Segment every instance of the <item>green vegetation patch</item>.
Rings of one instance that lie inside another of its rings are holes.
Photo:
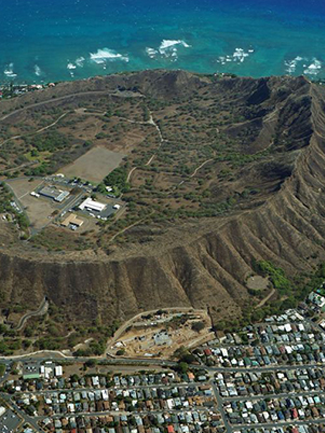
[[[56,131],[50,131],[52,132],[47,132],[43,134],[39,134],[32,137],[26,137],[24,141],[39,152],[50,152],[52,153],[58,150],[63,149],[69,146],[69,142],[68,138],[64,135]]]
[[[0,182],[0,213],[7,213],[11,214],[20,228],[27,233],[27,230],[29,226],[29,221],[27,217],[24,213],[20,213],[13,207],[11,203],[14,199],[14,195],[9,188],[4,182]]]
[[[128,175],[126,166],[115,168],[104,180],[105,185],[110,186],[118,190],[123,193],[129,191],[130,187],[130,186],[127,182],[127,177]]]
[[[268,276],[274,288],[278,290],[281,295],[287,295],[291,294],[292,290],[292,284],[288,278],[287,278],[283,269],[276,267],[269,261],[260,261],[255,263],[256,272],[261,274],[265,277]]]
[[[290,279],[281,268],[277,267],[269,261],[257,261],[252,264],[256,272],[269,277],[271,282],[278,291],[280,296],[279,299],[273,301],[260,308],[256,308],[249,303],[243,310],[243,317],[229,321],[220,321],[214,324],[215,331],[232,332],[239,332],[243,327],[263,320],[267,317],[273,315],[279,315],[288,309],[297,307],[300,302],[304,301],[311,292],[319,287],[324,282],[325,276],[325,263],[320,263],[316,271],[310,273],[306,272],[298,274]]]

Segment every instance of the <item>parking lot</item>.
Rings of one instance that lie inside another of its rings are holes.
[[[0,416],[0,432],[3,433],[13,433],[18,427],[21,422],[20,418],[15,415],[9,408],[1,418]]]

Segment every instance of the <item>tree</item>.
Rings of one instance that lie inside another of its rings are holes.
[[[0,364],[0,377],[2,377],[4,375],[6,368],[5,364]]]
[[[205,327],[205,326],[204,322],[200,321],[196,322],[194,322],[191,327],[195,332],[199,332],[203,330]]]
[[[177,365],[176,369],[179,373],[184,374],[186,374],[188,372],[189,368],[188,364],[185,362],[181,362]]]
[[[88,368],[92,368],[96,366],[97,362],[97,361],[93,359],[90,359],[85,362],[85,366]]]

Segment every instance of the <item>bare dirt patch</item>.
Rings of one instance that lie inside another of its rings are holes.
[[[49,185],[48,183],[42,179],[38,178],[31,181],[27,178],[21,178],[13,180],[7,181],[7,183],[15,195],[16,198],[26,213],[30,222],[32,229],[39,230],[50,224],[62,206],[67,205],[72,198],[72,195],[61,204],[57,203],[49,198],[43,197],[36,197],[31,195],[31,192],[38,190],[43,186]]]
[[[269,278],[256,275],[249,277],[246,284],[249,289],[254,290],[262,290],[262,291],[268,288],[269,286]]]
[[[16,197],[24,208],[27,214],[32,226],[38,229],[42,228],[50,222],[49,218],[51,214],[55,211],[55,207],[50,200],[43,198],[37,198],[30,195],[31,192],[44,183],[42,180],[38,179],[31,182],[30,183],[27,178],[25,179],[19,179],[12,181],[8,182]]]
[[[103,147],[95,147],[72,163],[61,169],[60,172],[70,178],[77,177],[97,183],[102,181],[111,171],[118,167],[125,155],[121,153],[111,151]]]

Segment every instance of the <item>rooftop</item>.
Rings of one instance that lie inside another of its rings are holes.
[[[79,227],[82,226],[82,225],[84,221],[76,215],[72,213],[65,218],[63,222],[61,222],[61,225],[65,227],[68,227],[70,224],[75,225]]]
[[[107,205],[93,200],[89,197],[83,202],[79,205],[79,209],[83,210],[86,209],[90,209],[94,211],[101,212],[105,209]]]
[[[39,193],[44,196],[51,198],[58,202],[62,202],[68,195],[69,197],[69,192],[67,191],[63,191],[58,189],[54,186],[46,186],[40,190]]]

